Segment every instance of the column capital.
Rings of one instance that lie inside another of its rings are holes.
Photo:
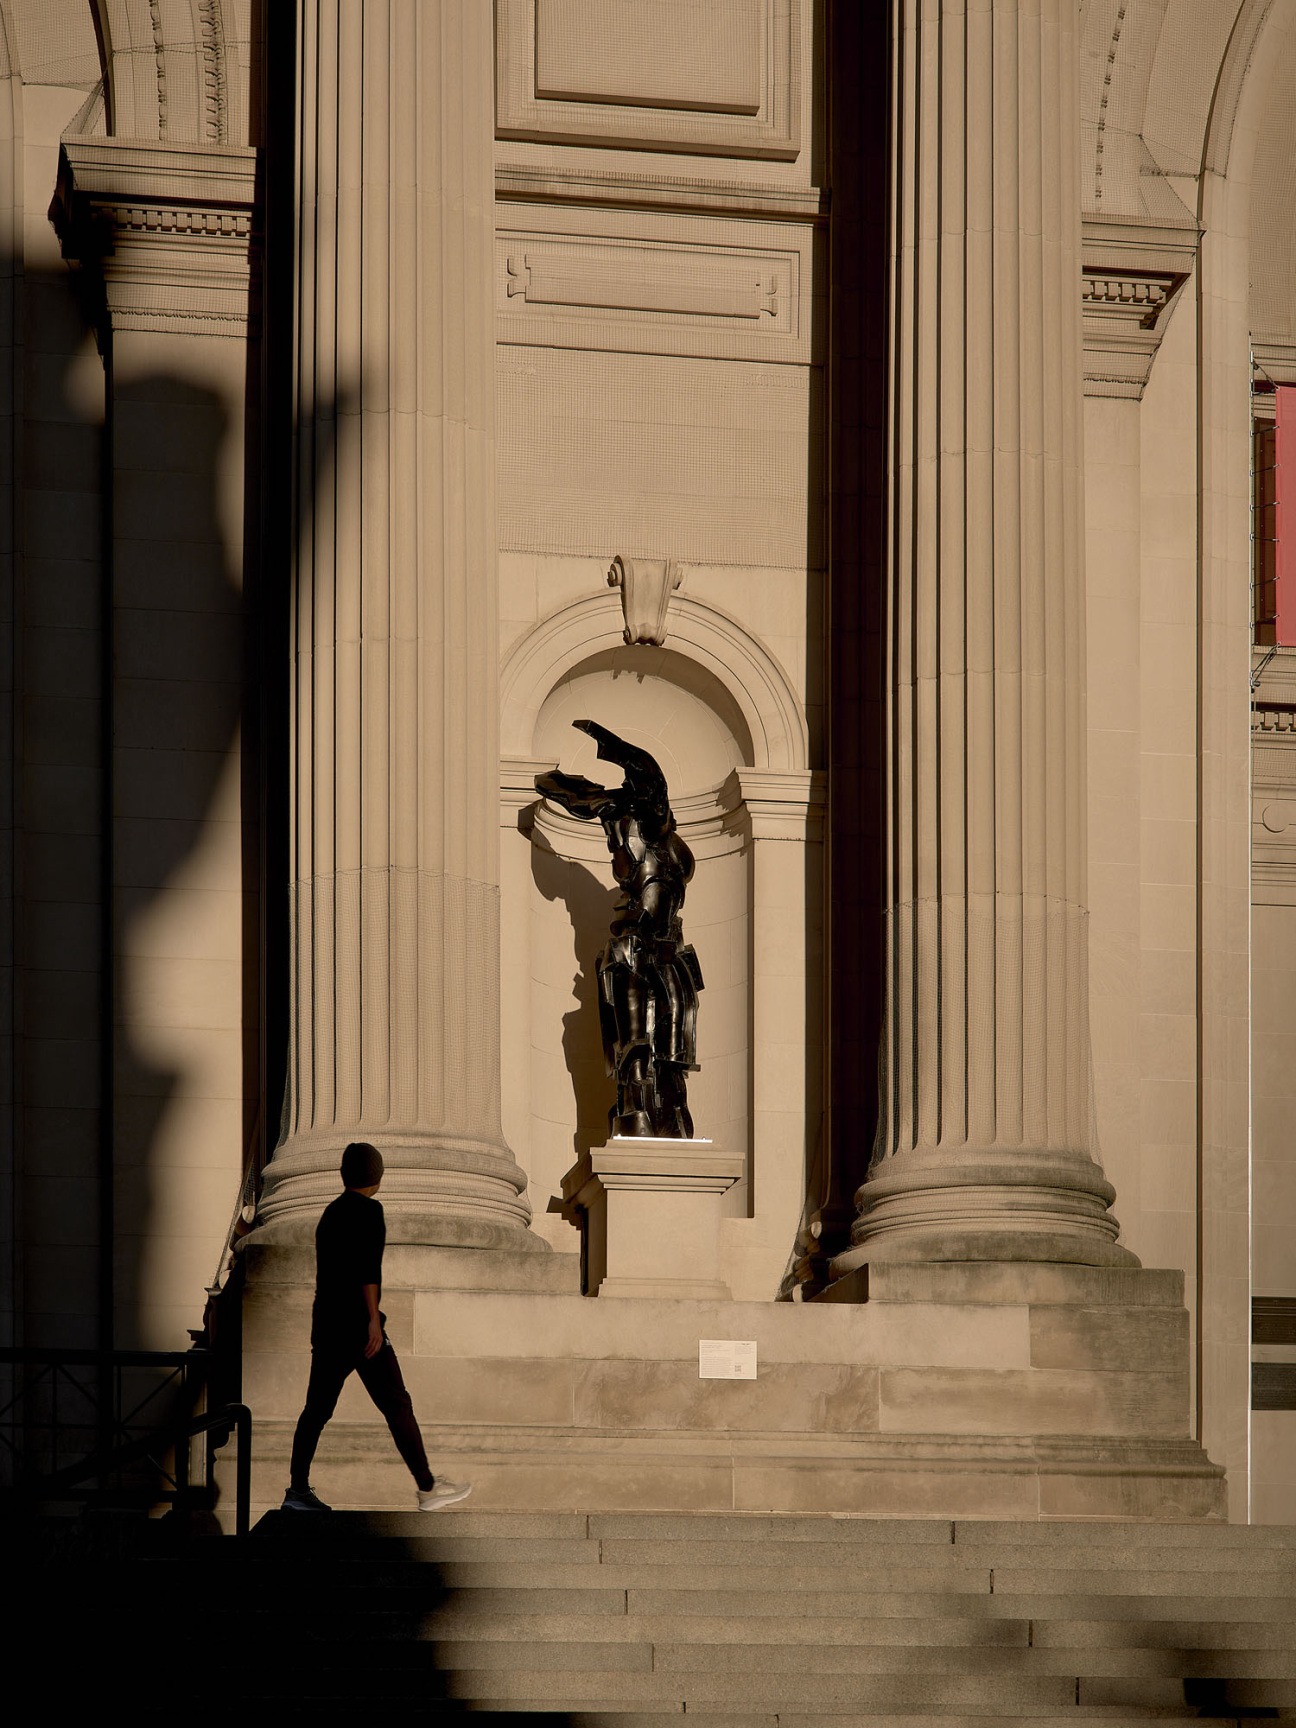
[[[107,137],[65,138],[61,145],[58,177],[51,215],[67,257],[94,271],[102,329],[246,338],[258,317],[260,225],[257,195],[258,151],[224,144],[166,145]]]

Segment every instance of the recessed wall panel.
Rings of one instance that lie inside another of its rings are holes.
[[[537,97],[558,100],[747,115],[759,113],[763,91],[762,69],[766,54],[765,28],[771,10],[763,0],[536,0],[535,45]]]
[[[497,0],[497,133],[501,138],[774,160],[794,160],[801,151],[800,56],[800,0]]]

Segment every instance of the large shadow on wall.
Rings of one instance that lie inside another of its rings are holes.
[[[242,549],[228,546],[219,513],[220,470],[231,431],[223,404],[213,393],[178,377],[152,372],[115,382],[111,434],[114,456],[112,546],[114,971],[117,1212],[119,1339],[123,1343],[146,1298],[140,1275],[177,1205],[222,1231],[240,1178],[229,1158],[235,1088],[240,1159],[248,1147],[255,1096],[256,977],[245,926],[255,919],[255,880],[246,873],[243,788],[256,775],[243,760],[244,716],[251,688],[247,623],[242,590],[235,577]]]
[[[251,991],[241,925],[242,831],[237,753],[247,679],[244,604],[218,514],[219,463],[231,428],[214,393],[161,371],[114,381],[92,270],[25,273],[18,341],[25,384],[19,495],[25,554],[15,598],[15,960],[19,983],[21,1182],[40,1225],[24,1244],[27,1277],[19,1296],[27,1342],[65,1345],[159,1343],[143,1336],[144,1281],[180,1199],[158,1166],[164,1123],[183,1092],[210,1105],[224,1132],[248,1092],[239,1048],[219,1076],[202,1041],[216,1019],[238,1027]],[[189,1208],[206,1200],[201,1127],[172,1156],[175,1174],[187,1165]],[[214,877],[234,894],[223,952],[203,897]],[[217,1269],[204,1264],[192,1279],[192,1326],[201,1322],[202,1286]],[[226,1175],[219,1204],[228,1210],[233,1184]]]

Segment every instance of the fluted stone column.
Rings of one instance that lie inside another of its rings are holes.
[[[1094,1160],[1085,905],[1084,614],[1082,538],[1080,282],[1075,0],[894,0],[898,48],[893,281],[890,569],[888,971],[879,1137],[840,1274],[867,1260],[1011,1259],[1137,1264],[1115,1241],[1114,1195]]]
[[[338,1154],[350,1138],[368,1139],[383,1151],[389,1237],[410,1242],[532,1245],[523,1175],[504,1141],[500,1121],[496,526],[493,430],[493,9],[479,0],[299,0],[297,356],[297,531],[293,605],[291,1054],[283,1139],[267,1171],[259,1215],[270,1237],[297,1232],[338,1189]]]

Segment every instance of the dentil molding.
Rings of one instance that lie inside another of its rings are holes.
[[[1198,235],[1195,228],[1156,228],[1133,222],[1087,219],[1083,223],[1083,263],[1081,289],[1085,395],[1140,400],[1172,308],[1194,265]]]
[[[67,257],[78,261],[101,292],[101,316],[109,329],[245,337],[256,322],[260,234],[255,194],[257,151],[220,144],[171,145],[119,138],[64,136],[51,216]]]

